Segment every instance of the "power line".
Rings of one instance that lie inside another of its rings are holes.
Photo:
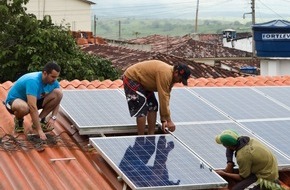
[[[283,16],[282,16],[271,8],[271,7],[268,6],[260,0],[259,0],[259,4],[260,3],[269,10],[279,17],[283,19],[284,19]],[[290,1],[283,0],[285,1],[290,3]]]

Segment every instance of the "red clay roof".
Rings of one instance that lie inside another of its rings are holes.
[[[80,136],[75,128],[71,128],[72,124],[62,113],[59,113],[55,128],[52,133],[47,144],[44,151],[38,151],[36,145],[27,140],[25,135],[13,136],[13,116],[8,113],[4,105],[0,105],[0,134],[1,138],[0,147],[0,178],[1,184],[0,189],[10,190],[19,189],[115,189],[122,189],[122,183],[117,180],[116,174],[98,153],[95,149],[88,147],[88,136]],[[290,76],[265,77],[261,76],[256,77],[218,78],[201,78],[197,79],[189,78],[188,83],[189,87],[248,86],[290,86]],[[63,89],[93,89],[116,88],[122,88],[123,84],[121,80],[109,81],[111,80],[99,81],[81,81],[77,80],[69,81],[63,80],[59,82]],[[0,85],[0,98],[4,101],[8,91],[13,84],[12,82],[8,81]],[[282,171],[279,178],[290,187],[290,175],[289,171]],[[31,125],[29,116],[25,117],[25,128]],[[183,86],[179,83],[176,87]]]
[[[191,66],[192,78],[198,78],[202,77],[209,78],[228,77],[247,76],[239,71],[242,66],[249,66],[257,68],[257,72],[254,74],[259,74],[260,60],[256,58],[253,58],[251,53],[231,48],[224,47],[221,45],[222,41],[222,35],[216,36],[209,35],[199,36],[199,38],[206,39],[205,36],[214,40],[206,41],[208,42],[195,40],[192,36],[188,35],[181,37],[172,37],[156,35],[154,35],[127,41],[110,41],[110,43],[104,44],[95,44],[82,47],[85,52],[88,52],[111,61],[113,66],[123,71],[131,65],[144,60],[156,59],[167,62],[172,65],[181,63],[186,64]],[[204,58],[215,60],[215,66],[202,63]],[[230,69],[224,69],[223,65]],[[198,62],[194,61],[194,59],[200,60]]]
[[[152,47],[152,51],[157,52],[169,54],[177,56],[191,59],[192,58],[227,57],[250,57],[253,55],[248,52],[222,46],[222,35],[219,36],[216,41],[202,41],[193,39],[194,37],[187,35],[180,37],[172,37],[157,35],[146,36],[146,37],[129,40],[129,42],[139,44],[150,44]],[[204,38],[204,36],[200,38]]]

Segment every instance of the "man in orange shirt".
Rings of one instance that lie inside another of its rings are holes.
[[[170,93],[174,83],[179,83],[181,82],[185,85],[187,85],[187,80],[190,76],[190,70],[188,66],[183,64],[172,66],[164,62],[157,60],[150,60],[146,61],[140,62],[129,67],[125,72],[123,77],[124,87],[125,92],[129,107],[130,115],[136,117],[137,125],[138,135],[144,135],[145,133],[146,120],[148,124],[148,134],[154,134],[155,130],[158,107],[158,103],[155,96],[154,91],[159,93],[158,94],[160,106],[160,116],[162,124],[162,130],[166,133],[165,127],[172,132],[175,130],[175,125],[171,119],[170,114],[169,104],[170,98]]]

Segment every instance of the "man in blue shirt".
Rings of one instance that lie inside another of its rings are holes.
[[[43,68],[42,72],[34,72],[26,74],[19,78],[14,84],[9,91],[6,99],[5,104],[7,109],[10,113],[15,115],[15,132],[24,132],[23,123],[23,119],[25,115],[30,114],[33,124],[32,128],[35,128],[39,135],[42,140],[46,140],[47,138],[44,132],[53,130],[54,124],[59,108],[60,102],[63,95],[59,83],[57,79],[59,76],[61,69],[57,63],[53,62],[49,62]],[[52,113],[50,118],[46,118],[47,115]],[[37,110],[42,109],[40,113]]]

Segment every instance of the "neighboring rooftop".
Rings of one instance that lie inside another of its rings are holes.
[[[193,39],[190,35],[188,35],[181,37],[170,37],[157,35],[147,36],[147,37],[130,40],[128,41],[138,44],[150,44],[152,47],[152,51],[157,52],[174,55],[179,57],[190,58],[188,59],[197,58],[220,57],[226,57],[224,58],[233,57],[252,57],[251,53],[231,48],[223,47],[220,43],[210,42],[212,41],[207,42]]]
[[[195,75],[200,73],[193,72],[192,75],[194,78],[203,77],[214,77],[245,76],[245,73],[240,73],[240,67],[249,66],[257,68],[257,72],[254,73],[259,75],[260,60],[256,58],[253,58],[251,53],[231,48],[222,47],[221,43],[217,43],[219,35],[204,35],[198,36],[198,39],[212,39],[208,42],[197,40],[190,35],[188,35],[181,37],[174,37],[154,35],[126,41],[110,40],[101,40],[97,38],[97,43],[91,43],[95,45],[87,45],[83,47],[84,51],[94,54],[112,61],[113,65],[123,71],[129,66],[143,60],[154,59],[165,60],[171,64],[176,64],[182,62],[197,68],[204,68],[203,76]],[[208,64],[208,60],[211,60],[212,64]],[[87,39],[92,42],[92,38]],[[213,74],[215,72],[218,74]]]
[[[167,63],[172,65],[180,63],[188,64],[191,69],[191,73],[194,78],[204,77],[208,78],[229,77],[246,76],[246,74],[238,72],[232,71],[218,67],[214,67],[203,63],[198,63],[192,60],[179,57],[168,54],[159,53],[155,53],[151,51],[146,51],[136,50],[125,47],[120,46],[104,45],[100,45],[97,44],[84,48],[84,51],[88,52],[109,60],[112,62],[113,66],[123,71],[128,67],[140,61],[148,60],[152,59],[156,59],[167,62]]]

